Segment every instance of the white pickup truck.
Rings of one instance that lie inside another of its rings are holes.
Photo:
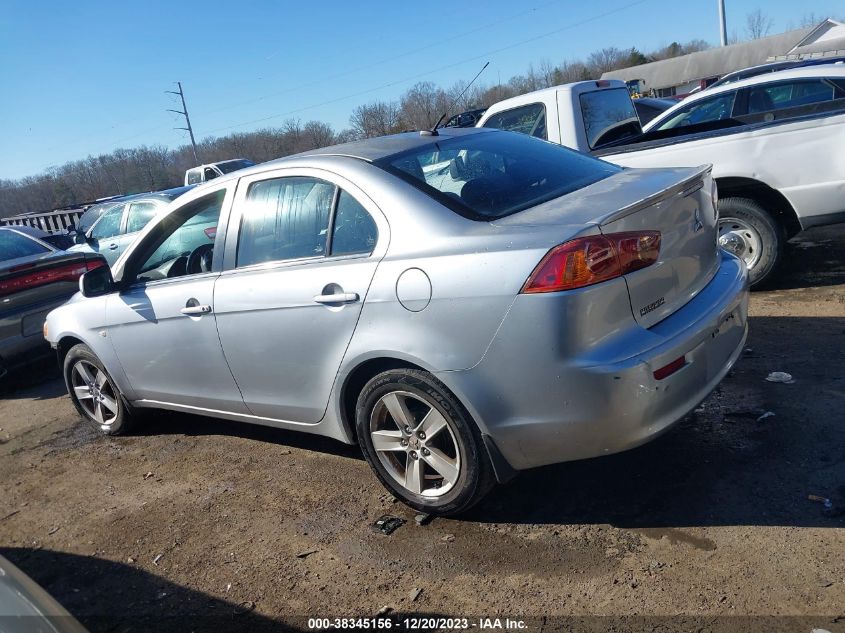
[[[760,284],[776,269],[785,241],[806,228],[845,221],[845,67],[829,65],[784,71],[733,83],[689,98],[659,116],[642,130],[625,83],[617,80],[578,82],[529,93],[494,104],[485,113],[476,126],[498,128],[526,133],[576,149],[627,167],[645,168],[712,165],[719,192],[719,243],[747,262],[751,284]]]

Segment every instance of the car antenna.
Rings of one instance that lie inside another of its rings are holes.
[[[488,60],[481,69],[458,96],[450,102],[443,114],[438,120],[436,124],[429,130],[421,130],[419,135],[426,136],[438,136],[437,128],[446,117],[455,103],[461,98],[487,67],[488,67],[490,63]]]

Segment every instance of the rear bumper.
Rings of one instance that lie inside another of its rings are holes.
[[[64,297],[45,304],[27,306],[17,311],[6,313],[0,312],[0,377],[13,368],[41,358],[50,353],[50,345],[43,337],[43,325],[48,313],[57,307],[64,304],[68,297]]]
[[[734,257],[723,252],[719,271],[707,286],[679,310],[648,330],[631,321],[631,325],[575,356],[562,357],[553,340],[539,331],[532,336],[524,332],[545,321],[543,315],[531,320],[531,309],[547,309],[532,297],[520,297],[509,314],[483,360],[475,368],[460,372],[444,372],[442,379],[456,392],[510,465],[517,470],[553,463],[588,458],[627,450],[651,440],[688,414],[717,386],[738,359],[747,335],[748,288],[746,267]],[[654,378],[654,371],[683,356],[685,365],[661,381]],[[529,306],[525,311],[516,305],[524,298]],[[516,338],[517,345],[508,344],[507,338]]]

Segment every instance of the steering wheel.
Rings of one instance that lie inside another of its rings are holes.
[[[192,251],[189,256],[186,267],[186,274],[193,274],[211,271],[214,244],[203,244]]]

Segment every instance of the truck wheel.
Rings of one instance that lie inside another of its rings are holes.
[[[719,209],[718,238],[720,246],[745,262],[749,272],[749,281],[752,286],[759,285],[771,275],[779,262],[782,253],[785,236],[781,227],[763,207],[755,201],[747,198],[731,197],[719,201]]]
[[[359,441],[366,459],[383,485],[395,496],[408,505],[422,512],[441,515],[452,515],[466,510],[480,500],[494,484],[494,476],[478,430],[454,395],[428,372],[408,369],[395,369],[378,374],[365,385],[357,400],[356,413],[356,427]]]

